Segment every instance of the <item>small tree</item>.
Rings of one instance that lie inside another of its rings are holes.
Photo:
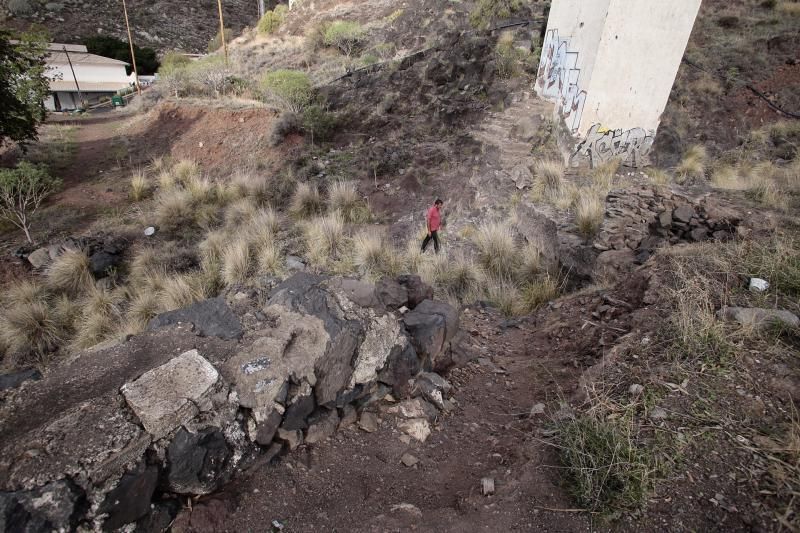
[[[180,92],[184,91],[189,81],[189,77],[187,69],[190,62],[189,58],[185,55],[176,51],[170,51],[165,54],[161,60],[161,64],[158,70],[158,82],[163,85],[170,94],[174,94],[176,98],[180,96]]]
[[[257,27],[258,32],[262,34],[270,34],[276,31],[283,22],[288,9],[286,5],[280,4],[271,11],[267,11],[259,21]]]
[[[17,227],[23,230],[29,243],[33,243],[30,233],[30,220],[44,199],[61,186],[61,179],[50,176],[44,167],[33,165],[27,162],[21,162],[15,169],[0,169],[0,217],[8,221]]]
[[[349,59],[355,51],[362,45],[366,35],[365,31],[359,23],[354,21],[345,21],[339,20],[330,24],[325,31],[324,38],[324,45],[338,48]]]
[[[299,113],[313,102],[314,92],[309,76],[301,71],[285,70],[277,70],[267,73],[262,79],[261,84],[266,100],[276,105],[284,110]]]
[[[197,82],[213,90],[216,97],[219,97],[224,91],[225,85],[230,75],[230,71],[225,62],[223,57],[219,56],[209,56],[191,63],[188,68],[191,75]]]
[[[11,43],[11,34],[0,29],[0,145],[7,139],[21,143],[37,139],[37,126],[45,117],[45,109],[43,103],[49,92],[49,82],[45,72],[47,67],[45,62],[47,37],[42,34],[24,34],[15,45]]]

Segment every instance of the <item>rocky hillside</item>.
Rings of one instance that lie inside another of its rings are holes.
[[[48,2],[37,0],[11,0],[0,7],[0,23],[5,27],[23,30],[35,24],[47,28],[55,42],[76,43],[86,37],[96,35],[109,35],[127,39],[121,2],[113,0],[65,0],[57,2]],[[188,52],[205,52],[209,42],[219,30],[217,2],[172,2],[160,0],[141,0],[127,3],[135,42],[141,46],[147,46],[160,50],[178,49]],[[223,12],[226,26],[238,33],[245,27],[255,25],[258,15],[257,2],[241,0],[230,0],[223,3]]]

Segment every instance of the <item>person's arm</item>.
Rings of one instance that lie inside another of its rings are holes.
[[[431,237],[431,214],[429,210],[426,214],[426,221],[427,235]]]

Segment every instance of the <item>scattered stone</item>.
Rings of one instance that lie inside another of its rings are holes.
[[[134,381],[123,385],[121,390],[128,404],[142,423],[146,430],[157,439],[167,435],[175,428],[187,422],[202,411],[208,410],[211,406],[212,389],[219,379],[219,375],[215,368],[194,349],[176,357],[159,367],[150,370]]]
[[[438,374],[426,372],[419,375],[415,381],[414,390],[422,394],[425,398],[439,409],[444,409],[444,404],[447,393],[452,389],[451,385]]]
[[[145,228],[144,233],[145,236],[153,236],[156,232],[156,228],[152,226],[148,226],[150,227]]]
[[[348,404],[342,408],[341,413],[339,424],[339,428],[340,430],[353,425],[358,422],[358,415],[356,410],[353,406]]]
[[[770,285],[768,281],[760,278],[750,278],[749,288],[751,291],[762,292],[767,290]]]
[[[484,496],[489,496],[495,494],[495,482],[493,478],[485,477],[481,479],[482,492]]]
[[[306,265],[300,257],[290,255],[286,257],[285,262],[286,269],[290,272],[300,272],[305,271]]]
[[[530,411],[530,416],[532,417],[546,413],[545,412],[545,404],[543,403],[538,403],[533,406],[532,407]]]
[[[17,388],[25,382],[31,380],[36,381],[41,379],[42,377],[41,373],[35,368],[26,369],[11,373],[0,375],[0,391],[4,391],[10,389]]]
[[[398,424],[398,428],[403,432],[420,442],[425,442],[431,433],[430,426],[427,420],[423,418],[416,419],[412,419],[400,421]]]
[[[43,267],[51,261],[51,257],[48,248],[40,248],[28,255],[27,259],[34,269],[38,269]]]
[[[419,459],[409,453],[404,453],[401,457],[401,462],[407,467],[412,467],[419,463]]]
[[[315,410],[316,403],[313,395],[300,396],[301,397],[287,408],[282,426],[283,429],[294,430],[306,429],[308,426],[306,418]]]
[[[372,433],[378,430],[378,419],[376,414],[368,411],[363,411],[359,419],[359,428],[368,433]]]
[[[282,415],[277,409],[273,409],[263,422],[256,419],[256,435],[254,440],[261,445],[268,445],[273,439],[282,421]]]
[[[396,397],[401,398],[407,398],[411,393],[410,380],[420,372],[421,365],[416,351],[410,342],[406,342],[404,346],[396,346],[392,348],[392,352],[389,356],[387,364],[377,377],[381,382],[391,386]]]
[[[424,359],[429,360],[435,369],[445,349],[447,344],[456,334],[458,327],[458,312],[447,303],[430,300],[425,300],[402,318],[411,337],[411,341],[418,355]]]
[[[644,388],[641,384],[632,384],[629,388],[629,394],[633,396],[637,396],[643,392]]]
[[[194,325],[196,332],[202,336],[215,336],[225,340],[240,339],[243,333],[241,324],[238,318],[226,303],[222,297],[217,297],[198,302],[185,308],[161,314],[152,319],[148,325],[148,331],[179,323],[190,323]]]
[[[181,427],[167,449],[167,481],[171,491],[181,494],[201,495],[210,493],[220,486],[226,476],[226,468],[232,453],[221,431],[216,428],[209,428],[193,434]]]
[[[91,255],[89,259],[90,263],[90,270],[95,278],[99,279],[105,277],[122,263],[122,256],[119,254],[113,254],[103,250],[102,250]]]
[[[784,310],[756,308],[728,307],[724,307],[718,311],[718,317],[722,319],[735,321],[745,327],[751,327],[757,330],[762,330],[772,325],[783,325],[792,328],[797,328],[800,324],[800,319],[792,312]]]
[[[310,444],[314,444],[322,441],[330,437],[335,433],[339,423],[339,417],[335,408],[330,410],[325,410],[309,420],[309,427],[306,433],[305,441]]]
[[[390,511],[393,512],[401,511],[417,516],[422,516],[422,511],[416,506],[412,504],[406,503],[396,504],[391,506]]]
[[[115,488],[107,494],[105,499],[97,512],[109,515],[103,524],[105,530],[116,530],[126,524],[131,523],[149,514],[152,497],[158,483],[158,468],[153,465],[145,467],[142,463],[136,470],[124,474]]]
[[[297,430],[287,430],[282,428],[278,430],[277,437],[279,441],[283,443],[291,450],[295,450],[303,441],[303,435],[301,431]]]
[[[652,420],[663,420],[668,418],[668,414],[666,410],[657,406],[650,410],[649,417]]]
[[[682,205],[673,210],[672,214],[672,218],[677,221],[688,224],[692,219],[696,215],[694,210],[691,206],[687,205]]]
[[[394,414],[398,414],[405,418],[425,418],[431,420],[435,419],[438,414],[437,409],[430,403],[420,398],[415,398],[413,399],[403,401],[398,404],[387,409],[387,412]]]

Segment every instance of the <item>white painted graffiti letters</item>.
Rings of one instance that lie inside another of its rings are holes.
[[[624,163],[634,166],[638,166],[642,163],[642,159],[650,152],[654,141],[654,133],[649,133],[641,128],[635,128],[625,131],[621,129],[611,130],[603,127],[599,124],[595,124],[590,129],[585,139],[578,144],[572,158],[583,156],[588,157],[592,166],[603,163],[614,157],[620,157]]]
[[[559,39],[558,29],[553,29],[546,32],[537,78],[537,84],[542,96],[556,101],[558,108],[572,134],[577,132],[586,99],[586,92],[579,88],[580,70],[577,66],[578,53],[569,50],[569,39]]]

